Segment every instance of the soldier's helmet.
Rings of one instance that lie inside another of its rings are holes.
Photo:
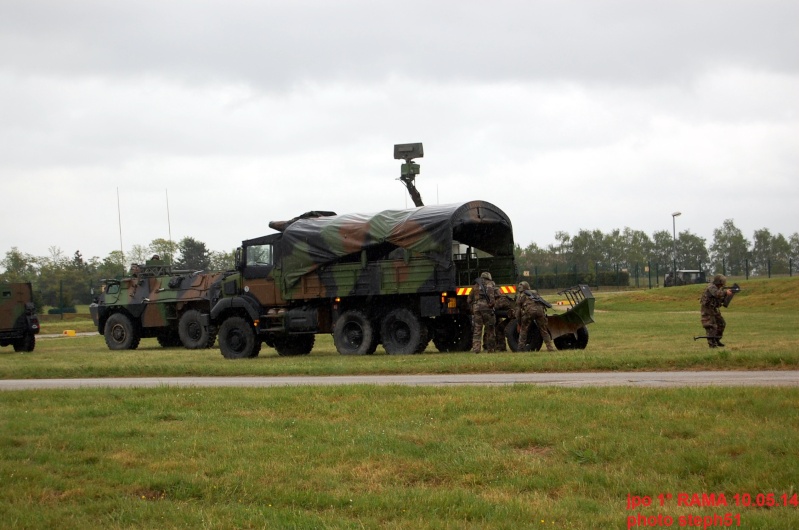
[[[491,280],[492,280],[492,277],[490,273],[491,272],[485,271],[483,272],[482,272],[480,277],[484,279]]]
[[[530,286],[528,282],[527,281],[523,281],[519,283],[519,287],[524,291],[525,290],[529,290],[530,288]]]
[[[721,274],[716,274],[713,279],[713,283],[718,286],[724,285],[726,282],[726,278],[725,276]]]

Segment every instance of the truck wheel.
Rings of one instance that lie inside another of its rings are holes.
[[[199,349],[210,348],[213,344],[216,336],[212,334],[208,327],[203,325],[201,312],[195,309],[190,309],[183,314],[179,321],[178,330],[180,341],[186,349]]]
[[[226,358],[231,359],[249,358],[256,357],[260,350],[261,342],[257,338],[252,326],[248,321],[241,317],[234,316],[227,319],[223,322],[219,329],[218,339],[222,355]]]
[[[115,313],[110,316],[106,322],[104,330],[104,338],[110,350],[132,350],[137,348],[141,338],[138,331],[129,317],[122,313]]]
[[[13,346],[15,352],[32,352],[35,347],[35,335],[28,333],[26,333],[24,337],[16,341],[14,341]]]
[[[449,323],[443,327],[436,330],[433,335],[433,343],[439,352],[461,352],[469,350],[471,346],[472,334],[471,328],[468,319],[460,319]]]
[[[516,319],[512,319],[507,324],[505,328],[505,336],[512,351],[520,351],[519,341],[518,320]],[[528,331],[527,344],[529,351],[539,351],[543,343],[543,339],[536,324],[532,323]]]
[[[560,350],[580,349],[584,349],[587,347],[588,339],[588,329],[584,326],[576,331],[575,333],[567,334],[554,339],[555,346]]]
[[[389,312],[383,320],[381,326],[381,336],[384,348],[388,354],[397,355],[419,353],[421,344],[427,345],[427,326],[422,324],[418,316],[408,309],[404,308],[398,308]]]
[[[338,319],[335,324],[333,332],[334,344],[339,354],[346,355],[365,355],[374,353],[377,343],[377,338],[373,324],[363,312],[356,310],[347,310]]]
[[[274,348],[275,348],[279,356],[291,356],[306,355],[310,353],[313,348],[315,341],[315,335],[311,334],[306,334],[304,335],[290,336],[275,340]]]

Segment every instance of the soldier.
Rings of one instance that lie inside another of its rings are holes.
[[[522,281],[518,287],[519,295],[517,296],[516,317],[520,325],[520,332],[518,341],[519,351],[530,351],[527,343],[528,333],[533,321],[537,326],[548,351],[556,351],[549,329],[547,320],[546,309],[552,306],[542,298],[539,295],[536,290],[531,290],[528,282]]]
[[[494,304],[496,322],[495,329],[496,351],[507,351],[505,335],[505,329],[512,316],[511,312],[512,304],[511,299],[497,287],[495,285],[495,306]]]
[[[713,283],[708,284],[700,300],[701,323],[705,330],[709,347],[714,348],[718,346],[722,347],[726,346],[721,341],[724,331],[726,327],[726,323],[720,312],[720,307],[726,296],[732,296],[732,290],[724,288],[726,281],[726,277],[720,274],[716,274],[713,279]]]
[[[489,353],[494,352],[495,346],[495,328],[496,320],[494,312],[495,290],[495,286],[490,273],[486,271],[481,273],[480,277],[476,279],[473,287],[468,299],[472,313],[473,336],[472,345],[472,353],[481,353],[481,342],[483,342],[483,328],[485,325],[485,339],[484,344],[486,349]]]

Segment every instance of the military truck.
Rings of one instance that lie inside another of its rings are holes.
[[[19,283],[11,283],[1,282],[0,287],[0,347],[12,345],[15,352],[31,352],[35,349],[36,336],[40,330],[40,326],[33,302],[33,293],[31,283],[27,282]]]
[[[380,343],[388,354],[410,354],[423,352],[431,340],[439,351],[463,351],[470,347],[471,323],[467,290],[482,271],[490,271],[495,283],[514,293],[516,274],[512,225],[507,215],[496,206],[483,200],[462,203],[380,211],[376,213],[336,215],[332,212],[312,211],[289,220],[269,223],[274,233],[244,241],[236,253],[236,270],[211,288],[211,322],[218,325],[221,354],[227,358],[257,357],[263,342],[282,355],[304,355],[312,351],[317,333],[331,333],[339,354],[373,354]]]
[[[134,265],[128,278],[103,280],[102,292],[90,307],[90,313],[99,333],[103,334],[108,347],[113,350],[136,349],[142,338],[155,337],[162,347],[184,346],[189,349],[211,348],[216,341],[216,327],[209,321],[210,307],[209,291],[212,285],[222,277],[224,273],[182,270],[175,270],[166,262],[159,259],[148,260],[143,266]]]

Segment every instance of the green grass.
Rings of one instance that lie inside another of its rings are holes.
[[[664,514],[673,517],[719,513],[739,513],[743,528],[786,529],[799,525],[799,508],[679,507],[675,497],[680,492],[724,494],[732,504],[734,494],[795,494],[799,465],[799,389],[715,388],[665,389],[563,389],[520,385],[511,387],[429,388],[351,386],[326,388],[77,390],[0,393],[0,452],[0,519],[10,528],[625,528],[628,516]],[[671,493],[675,498],[662,507],[626,510],[627,495],[654,497]]]
[[[244,388],[185,388],[0,391],[0,520],[3,528],[232,528],[545,529],[626,528],[630,516],[668,516],[680,528],[680,517],[732,514],[743,528],[777,530],[799,528],[799,507],[735,507],[734,495],[777,494],[791,500],[799,487],[799,388],[566,388],[517,386],[452,388],[379,386]],[[711,350],[691,336],[701,334],[697,304],[701,286],[623,293],[599,292],[587,350],[554,353],[440,354],[431,348],[421,356],[338,356],[329,336],[320,336],[311,356],[282,358],[266,347],[257,359],[227,362],[216,350],[162,349],[154,339],[145,339],[137,351],[111,352],[100,336],[39,339],[34,353],[18,354],[5,347],[0,355],[0,378],[216,375],[308,375],[562,371],[587,370],[796,369],[799,364],[799,279],[747,281],[725,314],[728,324],[725,350]],[[729,507],[678,507],[675,496],[680,492],[725,495]],[[627,510],[627,495],[656,498],[660,494],[673,496],[664,506]]]

